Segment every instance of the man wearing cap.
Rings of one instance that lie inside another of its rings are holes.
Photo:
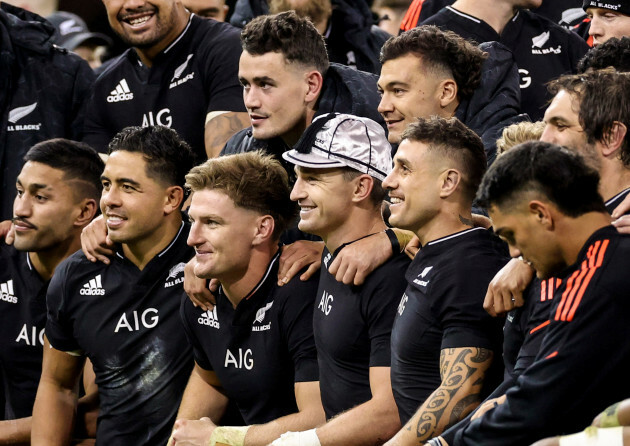
[[[103,34],[90,32],[85,22],[78,15],[63,11],[59,11],[46,18],[56,27],[58,35],[55,43],[61,47],[74,52],[84,59],[93,70],[103,65],[101,58],[105,50],[113,43],[110,37]]]
[[[348,115],[327,115],[314,121],[293,150],[284,153],[282,158],[296,165],[297,179],[290,197],[297,201],[301,209],[298,227],[302,230],[320,236],[325,243],[313,327],[318,356],[321,395],[328,423],[309,431],[287,433],[275,441],[273,445],[354,445],[383,443],[399,429],[400,423],[392,392],[390,378],[390,334],[396,308],[405,287],[404,273],[410,261],[403,255],[397,255],[372,272],[361,286],[346,285],[337,281],[328,269],[341,248],[355,242],[388,231],[381,215],[381,207],[385,192],[380,184],[391,168],[391,148],[381,127],[371,120]]]
[[[419,238],[422,248],[415,257],[406,275],[408,285],[400,302],[392,331],[392,386],[402,422],[407,424],[388,444],[395,445],[414,445],[429,439],[464,417],[480,403],[500,381],[502,372],[501,349],[503,321],[489,316],[483,309],[483,301],[489,282],[508,259],[507,247],[490,231],[480,227],[473,227],[471,212],[473,198],[486,168],[486,157],[481,139],[457,119],[433,118],[412,123],[402,134],[402,141],[394,159],[394,168],[383,183],[392,200],[390,222],[398,227],[413,231]]]
[[[621,38],[625,36],[630,36],[630,1],[626,0],[584,0],[583,7],[590,19],[589,35],[593,37],[593,45],[595,46],[605,42],[612,37]]]

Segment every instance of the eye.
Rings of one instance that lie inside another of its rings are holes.
[[[122,190],[126,192],[131,192],[136,191],[136,188],[129,184],[123,184],[121,187]]]
[[[104,191],[108,191],[110,187],[111,183],[110,182],[106,180],[102,180],[102,186]]]
[[[35,198],[38,202],[42,203],[47,201],[48,199],[48,197],[41,195],[37,194],[36,196],[35,194]]]
[[[22,197],[24,193],[24,192],[21,188],[17,188],[17,195],[18,197]]]
[[[394,94],[398,96],[403,95],[406,91],[406,90],[399,88],[394,88],[393,90]]]

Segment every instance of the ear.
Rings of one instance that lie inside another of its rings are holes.
[[[542,225],[548,230],[553,230],[555,225],[553,212],[548,203],[546,203],[536,200],[531,200],[528,205],[528,210],[530,214],[538,223]]]
[[[604,137],[604,141],[602,151],[603,156],[608,157],[616,153],[622,146],[627,133],[627,127],[622,123],[618,121],[615,121],[612,126],[610,130]]]
[[[256,246],[262,244],[274,238],[275,221],[271,215],[265,215],[258,218],[256,222],[256,229],[252,243],[252,245]]]
[[[458,170],[454,169],[448,169],[440,175],[441,186],[440,189],[440,198],[446,198],[452,195],[456,191],[458,186],[462,180],[461,174]]]
[[[312,70],[306,74],[305,78],[306,84],[308,88],[305,97],[305,102],[309,103],[317,100],[321,91],[323,84],[323,77],[321,73],[316,70]]]
[[[85,226],[90,223],[95,216],[99,208],[97,201],[94,199],[86,198],[82,200],[79,206],[79,213],[75,219],[73,225],[76,227],[81,227]]]
[[[439,96],[438,98],[441,108],[446,108],[452,106],[453,102],[457,102],[457,98],[458,90],[456,82],[452,79],[444,79],[440,84],[438,88]]]
[[[164,205],[164,214],[167,215],[179,210],[183,199],[184,199],[184,192],[182,187],[178,186],[169,186],[166,190]]]
[[[373,189],[374,185],[374,179],[369,175],[363,174],[353,180],[354,185],[355,184],[353,192],[352,201],[355,202],[360,202],[368,199]]]

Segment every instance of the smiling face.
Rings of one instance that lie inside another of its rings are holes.
[[[153,240],[157,240],[161,238],[166,207],[170,188],[147,176],[146,167],[147,163],[141,153],[119,150],[112,153],[107,160],[102,177],[103,190],[100,204],[111,240],[117,243],[132,244],[148,241],[147,246]]]
[[[391,200],[389,221],[394,227],[410,230],[417,234],[439,213],[440,206],[440,178],[443,171],[436,162],[436,156],[430,153],[426,143],[405,139],[400,145],[394,159],[394,168],[384,181],[382,186],[388,189]]]
[[[129,46],[157,53],[168,46],[181,32],[187,24],[188,14],[179,0],[153,0],[149,1],[139,0],[103,0],[112,30]]]
[[[441,106],[439,97],[440,93],[439,86],[443,79],[429,73],[423,66],[421,58],[411,53],[398,58],[389,60],[383,64],[378,82],[378,88],[381,95],[381,100],[378,109],[387,124],[388,130],[388,140],[392,143],[399,143],[403,132],[408,125],[416,121],[419,117],[428,118],[434,115],[446,117],[450,117],[451,113],[446,111]]]
[[[613,11],[609,9],[597,8],[587,8],[586,12],[591,20],[590,24],[589,33],[593,38],[593,45],[596,46],[605,42],[611,38],[615,37],[620,39],[625,36],[630,36],[630,16]]]
[[[352,193],[355,187],[355,181],[349,181],[345,178],[343,169],[338,168],[320,169],[314,169],[296,166],[297,180],[291,192],[291,200],[299,202],[300,210],[298,228],[302,231],[320,236],[325,240],[332,234],[336,232],[344,232],[344,228],[348,223],[348,208],[352,202]]]
[[[64,180],[64,172],[41,163],[29,161],[24,166],[17,179],[17,193],[14,203],[14,217],[15,237],[14,246],[21,251],[39,252],[55,248],[60,244],[74,237],[74,222],[81,212],[81,204],[76,202],[72,188],[73,183]]]
[[[307,105],[305,98],[309,90],[307,78],[309,71],[294,64],[287,63],[282,53],[271,52],[260,55],[252,55],[243,50],[239,64],[239,79],[243,87],[244,102],[250,117],[254,137],[258,139],[269,139],[275,137],[281,137],[287,141],[297,141],[306,127]]]
[[[197,263],[194,270],[196,276],[204,278],[216,278],[220,280],[234,280],[241,276],[247,271],[257,225],[261,215],[253,211],[236,206],[233,200],[220,190],[203,189],[193,193],[189,213],[191,227],[187,243],[195,248],[196,254],[195,258]]]

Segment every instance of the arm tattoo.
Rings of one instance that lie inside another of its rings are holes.
[[[416,427],[416,436],[420,444],[441,433],[448,427],[461,420],[481,402],[480,394],[485,373],[491,364],[493,357],[493,352],[487,349],[470,347],[468,348],[451,348],[442,350],[440,364],[442,383],[429,397],[423,404],[419,410]]]
[[[205,142],[206,152],[209,158],[218,156],[221,150],[225,144],[234,134],[250,125],[250,121],[247,113],[243,112],[226,112],[214,117],[207,122],[205,128]]]

